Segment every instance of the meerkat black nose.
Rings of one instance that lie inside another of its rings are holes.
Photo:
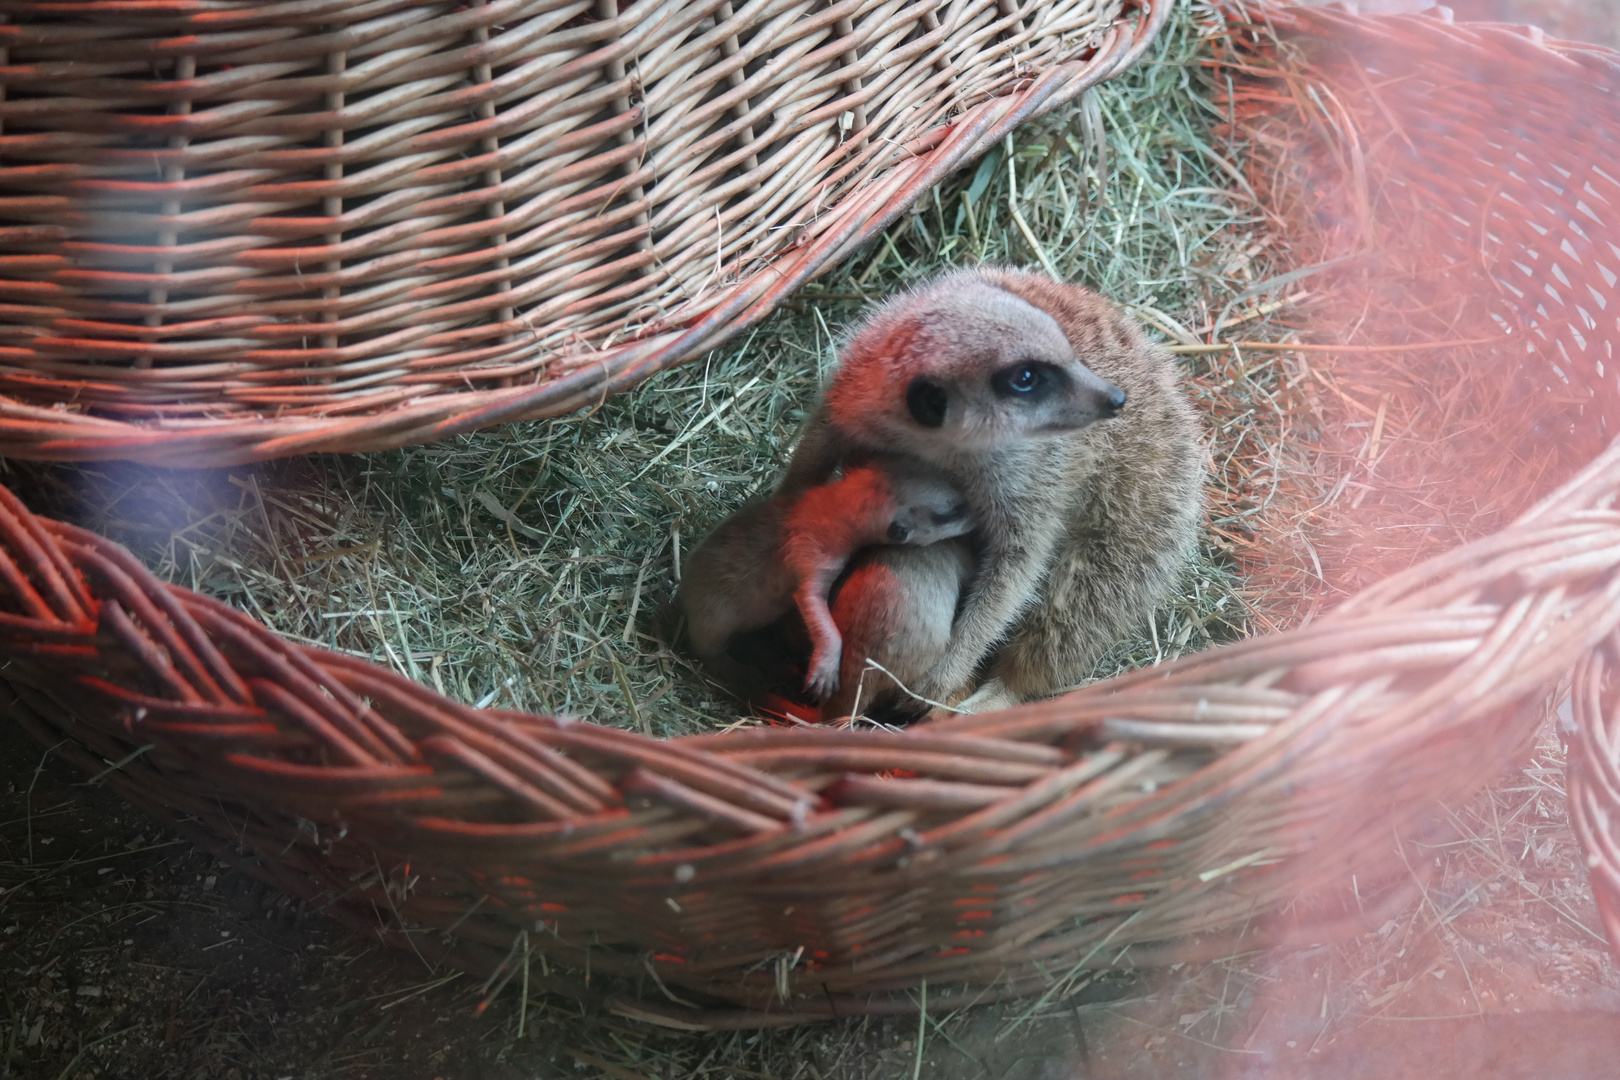
[[[1117,387],[1111,387],[1103,396],[1102,411],[1105,417],[1117,417],[1127,402],[1127,396],[1125,392]]]

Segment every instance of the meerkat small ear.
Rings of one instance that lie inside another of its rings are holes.
[[[906,403],[912,418],[920,425],[931,428],[943,427],[949,399],[947,390],[939,384],[924,378],[916,378],[909,384],[906,394]]]

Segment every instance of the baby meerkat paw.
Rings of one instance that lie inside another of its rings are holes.
[[[840,659],[839,653],[817,654],[812,658],[805,682],[805,691],[810,700],[815,703],[826,702],[840,687],[839,665]]]

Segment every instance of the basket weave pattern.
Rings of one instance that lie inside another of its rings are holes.
[[[1423,213],[1432,226],[1423,239],[1442,260],[1481,267],[1497,290],[1494,310],[1543,357],[1531,381],[1549,393],[1582,403],[1582,430],[1549,435],[1603,445],[1620,433],[1620,275],[1620,57],[1609,49],[1547,40],[1534,28],[1454,24],[1431,15],[1366,19],[1331,11],[1294,9],[1269,16],[1310,54],[1359,64],[1377,88],[1373,109],[1390,122],[1380,130],[1361,130],[1369,156],[1362,165],[1388,197]],[[1611,947],[1620,955],[1620,686],[1611,667],[1620,663],[1620,640],[1607,629],[1566,657],[1574,727],[1567,766],[1571,822],[1587,856],[1590,879]],[[1590,585],[1614,574],[1619,522],[1620,456],[1612,446],[1571,486],[1492,541],[1503,558],[1524,559],[1512,588],[1515,604],[1537,603],[1541,582],[1574,571]],[[1612,595],[1585,614],[1594,630],[1613,627],[1611,610],[1620,598]],[[1547,547],[1515,549],[1525,527],[1541,527]],[[1519,663],[1502,659],[1480,677],[1508,673]]]
[[[49,458],[129,457],[179,464],[222,464],[317,450],[365,450],[419,442],[509,419],[562,414],[702,351],[764,316],[779,298],[871,237],[933,183],[1028,120],[1134,63],[1170,8],[1137,0],[752,0],[616,0],[203,4],[19,3],[0,18],[0,454]]]

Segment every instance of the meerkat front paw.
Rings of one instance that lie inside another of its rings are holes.
[[[1021,703],[1019,698],[999,678],[993,677],[986,681],[970,695],[955,703],[955,709],[962,712],[975,714],[993,712],[1012,707]]]

